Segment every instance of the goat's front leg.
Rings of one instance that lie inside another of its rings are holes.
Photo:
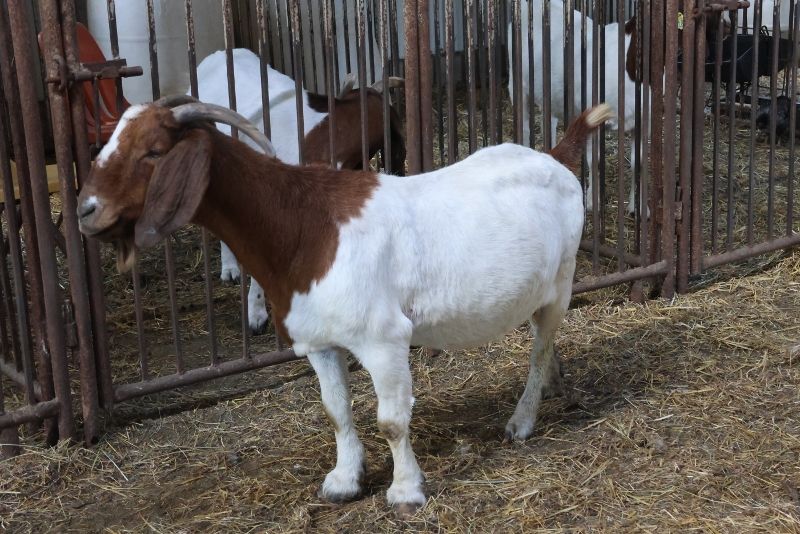
[[[394,465],[393,480],[387,492],[387,502],[402,513],[412,512],[425,503],[426,499],[422,489],[424,477],[418,465],[410,442],[409,429],[413,402],[412,391],[412,382],[408,359],[409,344],[388,345],[384,342],[367,345],[353,352],[371,375],[378,400],[377,424],[381,432],[387,440],[392,453]]]
[[[309,354],[308,359],[315,371],[319,380],[322,400],[325,411],[334,428],[337,447],[337,460],[335,468],[327,475],[319,492],[320,497],[333,502],[344,502],[358,497],[361,492],[361,483],[364,473],[364,448],[357,435],[353,422],[349,384],[349,376],[345,355],[337,349],[323,352]]]
[[[240,280],[240,271],[237,259],[231,250],[223,241],[220,242],[221,256],[221,272],[220,279],[224,282],[236,282]]]

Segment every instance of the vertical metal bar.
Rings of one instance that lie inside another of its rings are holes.
[[[17,427],[9,427],[7,428],[0,429],[0,461],[13,457],[19,453],[19,437]],[[4,398],[4,394],[2,382],[2,375],[0,375],[0,415],[5,414]]]
[[[19,86],[22,113],[27,120],[23,121],[34,202],[34,210],[38,227],[49,233],[51,224],[45,163],[41,119],[35,93],[28,88],[33,87],[39,70],[35,67],[31,43],[36,40],[27,15],[26,4],[20,0],[9,0],[8,5],[10,27],[14,28],[12,35],[17,78]],[[56,396],[61,404],[59,411],[58,423],[60,439],[73,439],[75,434],[64,332],[59,300],[57,270],[55,252],[48,239],[40,239],[38,245],[41,262],[45,309],[47,321],[47,339],[51,362]]]
[[[569,124],[574,114],[574,84],[576,83],[574,69],[575,69],[574,60],[574,38],[575,34],[574,21],[574,0],[566,0],[564,3],[564,26],[565,30],[564,35],[565,39],[564,46],[565,53],[564,57],[565,61],[564,69],[565,73],[564,82],[564,88],[565,94],[564,125]]]
[[[719,201],[719,188],[721,147],[720,143],[721,129],[721,108],[720,97],[721,76],[724,18],[720,15],[715,37],[715,71],[712,92],[714,122],[713,123],[713,158],[712,201],[711,240],[711,255],[716,254],[718,245],[718,221],[720,212]]]
[[[267,0],[257,0],[256,5],[256,14],[258,29],[259,41],[258,45],[261,73],[262,113],[263,131],[268,138],[271,138],[271,120],[269,104],[269,90],[268,71],[271,58],[271,52],[270,47],[266,45],[269,41],[268,27],[269,19],[267,6],[265,6]],[[326,64],[326,73],[327,71],[327,62]]]
[[[476,50],[475,43],[475,34],[477,29],[475,26],[475,13],[476,9],[475,0],[466,0],[467,17],[465,21],[467,46],[466,50],[467,66],[467,100],[468,132],[469,152],[472,153],[477,149],[477,128],[476,124],[477,114],[477,108],[475,70],[475,54]]]
[[[205,300],[208,322],[209,343],[212,362],[219,361],[217,337],[213,301],[213,277],[211,267],[211,249],[209,231],[202,227],[201,232],[202,244]],[[195,98],[199,98],[198,87],[196,46],[195,29],[193,13],[193,0],[186,0],[185,7],[187,30],[187,44],[188,64],[190,80],[190,92]],[[176,362],[178,373],[183,372],[183,366],[182,355],[178,355]],[[245,276],[242,272],[242,284],[244,285]]]
[[[168,289],[171,322],[173,338],[173,344],[176,356],[176,368],[178,372],[183,372],[182,353],[181,341],[176,290],[175,269],[175,260],[171,237],[164,242]],[[153,0],[147,0],[148,36],[151,77],[151,87],[152,97],[154,101],[161,98],[156,31],[156,25]]]
[[[625,270],[624,254],[625,250],[625,211],[624,207],[625,189],[625,179],[626,169],[624,156],[625,152],[625,80],[626,76],[625,67],[626,52],[625,47],[625,34],[621,21],[617,33],[617,76],[618,98],[617,152],[618,156],[617,179],[617,240],[618,272]],[[622,2],[617,3],[617,17],[620,22],[624,17],[624,6]],[[635,188],[635,179],[631,179],[631,187]]]
[[[448,133],[447,137],[448,145],[447,153],[448,155],[447,160],[448,164],[454,163],[458,157],[457,126],[458,117],[456,112],[455,91],[455,55],[454,32],[454,0],[445,0],[445,7],[446,11],[445,18],[445,26],[447,85],[447,98],[448,104],[447,119]],[[410,131],[407,132],[407,145],[411,146],[412,137],[409,137]],[[410,103],[407,95],[406,107],[408,108]],[[409,168],[411,165],[411,154],[409,154]]]
[[[535,93],[535,69],[534,46],[534,26],[533,22],[534,18],[534,6],[529,3],[527,11],[528,15],[527,19],[528,31],[527,45],[528,49],[528,74],[529,100],[533,100],[533,96]],[[528,113],[529,141],[529,147],[535,148],[535,118],[534,107],[529,101],[526,112]]]
[[[362,169],[369,170],[369,152],[368,131],[367,127],[368,115],[366,96],[367,75],[366,68],[366,43],[365,0],[356,0],[356,16],[357,34],[356,49],[358,68],[359,92],[360,116],[360,131],[362,162]]]
[[[388,12],[389,6],[387,0],[379,0],[379,23],[381,62],[381,70],[384,89],[382,96],[383,130],[383,155],[385,172],[390,174],[403,170],[394,168],[392,155],[393,151],[391,129],[390,92],[388,88],[389,72],[389,45]],[[437,95],[439,103],[438,109],[441,110],[441,95],[437,90]],[[441,138],[442,133],[439,127],[440,143],[440,151],[442,143]],[[439,119],[441,122],[441,115]]]
[[[514,119],[514,143],[523,143],[523,114],[525,111],[522,104],[525,100],[522,93],[523,89],[522,70],[522,41],[521,0],[513,0],[512,8],[513,10],[512,37],[513,41],[512,48],[512,63],[514,87],[513,115]],[[492,129],[496,134],[496,128]],[[493,139],[493,145],[497,140]],[[493,104],[496,106],[496,100]],[[494,106],[492,110],[494,113]]]
[[[105,300],[103,292],[102,269],[98,242],[94,240],[85,240],[83,244],[86,261],[92,319],[93,344],[98,375],[101,405],[110,411],[113,406],[113,390],[106,332]],[[72,84],[69,89],[69,101],[71,108],[72,135],[74,148],[75,167],[79,187],[83,184],[90,170],[90,151],[85,126],[86,122],[82,89],[80,84]],[[72,68],[77,68],[79,64],[79,56],[77,44],[76,25],[77,20],[74,3],[69,0],[61,0],[61,6],[64,48],[67,64]]]
[[[734,65],[730,63],[729,71],[730,79],[728,85],[728,123],[729,127],[728,150],[728,173],[727,196],[726,249],[729,252],[733,250],[733,230],[735,213],[734,194],[734,183],[737,179],[737,174],[735,168],[735,155],[736,127],[735,123],[736,119],[736,109],[735,105],[736,97],[736,69]],[[737,29],[738,15],[732,18],[731,35],[737,36]],[[732,52],[731,57],[738,57],[737,52],[738,39],[732,38]]]
[[[497,106],[497,66],[494,60],[494,50],[497,43],[497,16],[495,2],[488,0],[486,13],[488,56],[487,64],[489,91],[487,120],[488,124],[488,142],[493,145],[498,143]],[[520,48],[513,48],[514,59],[509,67],[510,71],[509,75],[514,81],[514,110],[518,107],[517,103],[521,97],[517,87],[517,79],[521,78],[521,67],[517,66],[517,58],[520,54]],[[513,31],[519,34],[519,27],[515,26]],[[514,0],[516,6],[518,7],[519,0]],[[486,88],[481,88],[483,94]]]
[[[486,146],[490,143],[489,122],[489,108],[490,92],[496,87],[490,82],[489,70],[492,54],[496,45],[490,37],[490,31],[489,26],[494,23],[488,19],[487,12],[490,7],[491,2],[486,2],[482,0],[478,0],[478,19],[477,26],[479,30],[478,35],[478,65],[480,93],[479,107],[481,114],[481,130],[482,146]]]
[[[664,155],[664,134],[665,74],[665,29],[664,25],[665,15],[665,7],[664,3],[652,4],[645,1],[645,5],[651,6],[649,16],[651,41],[648,55],[650,62],[649,77],[644,78],[655,81],[650,86],[652,92],[651,151],[649,165],[651,177],[651,198],[652,208],[648,230],[650,249],[643,249],[642,253],[648,252],[648,263],[653,264],[660,260],[663,248],[663,237],[665,224],[663,202],[664,196],[663,191],[664,187],[663,180],[665,160]]]
[[[599,273],[600,245],[604,238],[602,224],[600,175],[599,171],[601,154],[599,145],[604,141],[603,128],[592,134],[593,141],[592,145],[591,164],[592,193],[593,197],[592,224],[593,247],[592,254],[592,269],[595,274]],[[592,47],[591,100],[592,106],[598,105],[601,97],[601,82],[599,73],[601,63],[605,67],[604,59],[601,54],[600,36],[601,32],[600,24],[602,15],[601,8],[602,2],[593,3],[594,11],[592,26]],[[545,136],[545,147],[549,150],[550,134]],[[549,124],[549,110],[546,114],[545,125]],[[545,75],[545,80],[550,88],[549,74]]]
[[[399,26],[398,15],[397,0],[390,0],[390,15],[389,19],[391,48],[392,66],[392,74],[396,76],[401,76],[401,68],[398,30]]]
[[[798,55],[800,48],[800,3],[795,1],[792,23],[793,44],[790,65],[790,79],[789,102],[790,106],[789,123],[789,163],[787,181],[787,210],[786,235],[793,235],[795,177],[796,155],[797,109],[797,99]]]
[[[309,29],[308,39],[310,44],[311,66],[312,73],[311,80],[311,86],[314,92],[320,92],[317,78],[316,45],[316,41],[314,29],[315,25],[313,15],[313,10],[310,4],[310,0],[308,1],[307,9],[308,31]],[[302,18],[301,20],[301,28],[302,26]]]
[[[421,163],[423,172],[433,170],[433,124],[431,110],[433,105],[432,100],[432,68],[430,44],[430,30],[428,12],[429,0],[417,0],[418,19],[419,23],[418,34],[418,40],[420,109]]]
[[[405,62],[406,80],[406,133],[408,153],[408,168],[409,174],[419,174],[422,169],[422,162],[420,120],[419,61],[419,42],[417,18],[417,0],[406,0],[404,8],[406,54]],[[454,120],[454,116],[450,116],[449,120]]]
[[[439,155],[439,166],[445,166],[445,160],[444,105],[444,65],[442,49],[441,18],[442,5],[440,0],[435,0],[434,5],[435,57],[436,58],[435,69],[436,81],[435,79],[436,91],[436,109],[438,122],[437,127]]]
[[[677,289],[680,294],[688,291],[688,278],[690,267],[691,184],[693,132],[692,119],[694,88],[692,81],[694,69],[693,39],[695,27],[694,17],[685,15],[682,36],[683,61],[681,72],[681,78],[680,145],[679,196],[682,208],[680,222],[677,227],[678,233]],[[695,0],[687,0],[684,4],[687,8],[685,13],[692,13],[695,6]]]
[[[606,99],[606,69],[605,65],[606,51],[606,7],[604,2],[597,2],[598,12],[596,20],[597,50],[596,56],[597,60],[596,78],[598,98],[594,105],[598,104]],[[606,152],[605,142],[606,132],[606,127],[604,122],[599,129],[598,135],[599,139],[598,146],[598,179],[599,183],[598,194],[599,202],[595,204],[599,213],[600,230],[599,239],[601,243],[605,243],[606,229],[606,160],[605,156]]]
[[[751,95],[750,102],[751,106],[750,123],[750,135],[749,172],[748,174],[749,180],[747,206],[747,244],[751,247],[754,243],[754,196],[756,184],[755,181],[755,169],[756,165],[755,156],[756,152],[755,147],[756,117],[755,109],[757,110],[759,95],[758,75],[759,71],[759,39],[762,20],[762,3],[757,1],[754,5],[753,48],[753,58]]]
[[[375,41],[374,18],[374,0],[369,0],[366,5],[367,17],[367,36],[368,38],[366,50],[368,50],[369,70],[369,79],[370,83],[374,83],[376,81],[375,72],[375,56],[374,45]]]
[[[706,14],[702,16],[695,24],[694,49],[696,55],[693,84],[693,127],[691,204],[691,274],[696,275],[702,273],[702,260],[704,247],[703,238],[703,207],[704,189],[703,155],[705,122],[705,78],[706,38]],[[698,0],[695,7],[703,14],[704,0]]]
[[[65,87],[61,92],[53,83],[48,88],[60,186],[70,293],[75,319],[78,341],[78,355],[80,363],[80,379],[84,440],[89,445],[97,439],[98,409],[97,378],[92,334],[91,311],[81,234],[78,229],[75,178],[73,163],[70,110]],[[40,3],[43,20],[47,77],[58,77],[57,58],[63,61],[63,41],[61,33],[58,0],[45,0]]]
[[[781,0],[776,0],[773,4],[773,28],[771,56],[770,101],[773,105],[770,106],[769,128],[769,138],[770,144],[768,178],[767,221],[767,237],[770,241],[774,236],[774,192],[776,144],[776,122],[777,106],[775,105],[777,98],[778,64],[779,41],[781,33],[780,12],[781,4]]]
[[[652,104],[651,97],[651,71],[652,67],[649,52],[652,48],[651,35],[652,28],[651,24],[650,3],[643,0],[638,0],[637,19],[637,25],[642,42],[637,52],[637,69],[640,74],[641,83],[636,84],[637,89],[636,102],[640,107],[636,112],[637,121],[635,132],[635,149],[639,156],[634,171],[634,187],[637,182],[640,189],[639,194],[640,202],[637,214],[639,225],[639,250],[642,260],[642,265],[646,265],[648,254],[648,248],[650,244],[648,232],[648,218],[655,218],[655,203],[650,203],[650,177],[649,168],[651,139],[650,128],[651,117],[650,112]]]
[[[550,0],[543,0],[542,4],[543,8],[542,19],[542,40],[543,62],[542,77],[542,119],[543,145],[545,151],[549,151],[552,147],[552,136],[556,132],[551,132],[551,119],[552,115],[551,102],[552,81],[551,76],[552,47],[550,26],[551,22],[551,7]],[[594,50],[598,49],[595,45]]]
[[[335,168],[337,164],[336,151],[335,105],[336,105],[335,98],[336,91],[333,73],[334,63],[332,58],[335,53],[335,47],[334,36],[332,30],[335,23],[335,6],[331,0],[325,0],[323,9],[324,11],[324,25],[326,54],[331,58],[327,63],[328,69],[326,76],[329,116],[328,117],[329,148],[330,158],[330,167]]]
[[[674,256],[675,242],[675,186],[676,152],[677,82],[678,78],[677,65],[677,56],[679,39],[677,25],[673,23],[678,18],[678,0],[667,0],[666,23],[665,71],[664,120],[663,130],[664,134],[663,149],[664,172],[663,181],[663,205],[662,258],[667,264],[667,271],[662,287],[662,296],[669,299],[674,295],[675,287],[675,260]]]
[[[33,339],[32,349],[37,363],[37,377],[44,400],[53,399],[55,394],[51,362],[46,349],[46,323],[43,282],[40,267],[41,263],[33,204],[33,196],[30,180],[19,180],[20,207],[24,248],[27,257],[30,312],[30,327]],[[6,100],[12,144],[17,170],[19,176],[30,176],[27,151],[25,144],[25,134],[20,93],[15,73],[12,38],[6,5],[0,5],[0,72]],[[52,444],[58,439],[58,422],[54,419],[47,419],[44,424],[47,442]]]

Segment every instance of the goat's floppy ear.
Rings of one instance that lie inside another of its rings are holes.
[[[211,141],[208,133],[200,129],[191,129],[156,165],[149,184],[142,213],[135,226],[135,245],[141,249],[151,247],[162,241],[174,231],[188,223],[194,215],[208,187],[211,150]]]

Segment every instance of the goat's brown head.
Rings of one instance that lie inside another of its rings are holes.
[[[209,121],[226,123],[239,129],[258,143],[267,155],[274,156],[274,151],[268,139],[243,117],[225,108],[197,102],[189,97],[168,97],[152,104],[133,106],[124,113],[110,140],[99,154],[78,198],[77,213],[81,232],[88,236],[117,244],[117,269],[124,271],[130,268],[135,258],[135,250],[155,245],[177,229],[191,221],[208,187],[212,142]]]

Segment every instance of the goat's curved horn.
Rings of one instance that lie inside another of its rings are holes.
[[[258,144],[266,156],[275,157],[275,151],[270,140],[249,121],[241,115],[227,108],[212,104],[197,102],[193,102],[173,108],[173,115],[178,123],[183,124],[195,121],[206,120],[227,124],[240,130]]]
[[[405,81],[403,77],[399,77],[389,76],[386,83],[388,89],[400,88],[404,87]],[[375,82],[371,87],[372,89],[377,91],[381,93],[385,91],[383,79],[382,79]]]
[[[180,105],[199,102],[199,100],[194,97],[190,95],[182,94],[175,94],[171,95],[165,96],[154,102],[155,105],[160,107],[173,108]]]

